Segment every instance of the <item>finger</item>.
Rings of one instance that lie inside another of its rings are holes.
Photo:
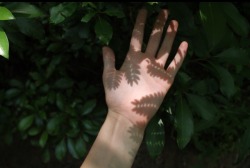
[[[157,62],[163,65],[165,65],[166,62],[169,55],[171,51],[172,45],[175,38],[176,33],[178,28],[178,22],[174,20],[172,21],[171,21],[167,29],[167,31],[165,37],[163,41],[160,49],[157,55]]]
[[[162,10],[159,14],[154,26],[154,27],[151,33],[151,36],[150,36],[146,51],[147,54],[152,57],[155,57],[155,55],[158,49],[160,41],[161,41],[161,37],[163,32],[164,26],[168,16],[168,11],[166,10]]]
[[[145,9],[141,9],[138,14],[137,17],[136,21],[132,34],[132,36],[130,44],[130,51],[135,52],[141,51],[141,48],[143,40],[144,30],[147,13],[147,10]]]
[[[174,79],[175,76],[181,66],[184,59],[185,58],[188,46],[188,43],[185,41],[183,41],[180,45],[176,54],[174,58],[171,62],[166,71],[167,71],[168,74],[170,78]]]
[[[104,70],[104,73],[111,70],[115,70],[115,59],[114,52],[108,47],[103,47],[102,51],[103,53]]]

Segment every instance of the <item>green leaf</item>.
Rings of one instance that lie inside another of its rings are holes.
[[[56,145],[55,150],[55,155],[57,159],[61,161],[65,156],[67,151],[66,144],[64,139],[63,139]]]
[[[34,127],[30,128],[28,133],[30,136],[34,136],[38,134],[39,132],[40,134],[41,129],[37,127]]]
[[[185,99],[182,99],[178,102],[176,112],[176,117],[175,121],[177,133],[177,143],[180,149],[183,149],[189,142],[190,141],[194,131],[194,127],[192,114],[187,103]]]
[[[148,125],[146,129],[146,133],[145,137],[147,148],[151,157],[154,158],[155,158],[158,156],[159,156],[163,149],[165,140],[165,135],[164,126],[162,121],[158,116],[154,116]]]
[[[21,14],[21,16],[32,18],[45,16],[44,15],[44,12],[34,5],[30,4],[31,3],[21,2],[13,2],[7,5],[8,9],[9,9],[13,12],[11,13]]]
[[[32,37],[36,39],[41,39],[43,38],[45,34],[44,29],[41,23],[36,20],[32,19],[24,18],[17,18],[16,21],[16,23],[20,31],[24,34],[30,37]]]
[[[97,8],[95,4],[92,2],[82,2],[82,7],[90,6],[91,7],[95,9]]]
[[[60,109],[62,111],[64,111],[65,103],[63,95],[61,93],[57,93],[56,98],[56,104],[59,110]]]
[[[11,79],[9,82],[10,86],[19,88],[20,89],[24,88],[23,87],[23,83],[20,81],[16,79]]]
[[[47,126],[46,128],[48,133],[52,135],[57,135],[60,129],[60,125],[62,121],[62,118],[59,116],[57,116],[52,118],[48,121]]]
[[[207,94],[208,90],[208,88],[206,80],[201,80],[197,81],[192,81],[192,86],[190,88],[193,92],[198,93],[201,95],[203,95]]]
[[[43,148],[46,144],[48,139],[48,135],[47,131],[44,131],[40,137],[39,142],[40,147],[42,147]]]
[[[189,103],[194,109],[199,116],[206,120],[213,120],[214,118],[214,114],[218,111],[215,105],[214,104],[203,97],[198,95],[191,94],[187,94],[188,101]]]
[[[205,58],[209,57],[208,42],[207,44],[206,38],[204,34],[204,33],[201,32],[197,30],[194,36],[193,41],[193,49],[195,53],[198,57]]]
[[[85,119],[81,121],[83,122],[82,123],[85,129],[87,130],[91,130],[93,127],[93,122],[92,124],[91,120]]]
[[[53,42],[55,43],[50,43],[47,48],[47,52],[48,51],[56,53],[60,51],[63,46],[61,42]]]
[[[67,89],[72,87],[73,85],[73,80],[72,80],[68,78],[60,78],[62,79],[58,79],[55,83],[55,87],[61,89]]]
[[[8,144],[6,145],[11,145],[13,142],[13,138],[14,140],[13,135],[12,133],[6,133],[8,134],[4,135],[3,140],[4,138],[4,143]]]
[[[150,5],[158,4],[160,2],[146,2]]]
[[[184,88],[188,85],[188,83],[191,79],[191,78],[187,73],[183,72],[179,72],[177,76],[178,80],[178,82],[179,82],[181,87]]]
[[[5,93],[5,97],[7,100],[17,97],[21,92],[21,90],[16,88],[10,88],[12,89],[8,89]]]
[[[79,127],[77,128],[71,128],[71,129],[67,131],[66,135],[69,137],[73,138],[77,136],[79,134],[80,130],[79,128],[81,128]]]
[[[68,3],[64,2],[66,3],[60,3],[60,4],[56,6],[51,8],[50,11],[50,19],[51,23],[58,24],[62,22],[67,18],[71,16],[75,11],[77,8],[77,3],[75,2],[66,2]]]
[[[2,28],[0,26],[0,55],[8,59],[9,57],[9,42],[6,34]]]
[[[232,2],[223,2],[222,6],[222,10],[225,14],[227,17],[228,22],[227,20],[228,25],[232,28],[234,32],[243,37],[247,37],[249,32],[249,24],[245,17],[243,16],[242,16],[238,10],[233,4]]]
[[[213,69],[215,70],[215,74],[218,79],[220,83],[220,89],[223,95],[227,96],[229,98],[234,95],[235,91],[236,91],[234,81],[234,79],[228,70],[221,66],[215,64],[209,63],[211,64]]]
[[[0,20],[10,20],[15,19],[15,18],[11,12],[9,11],[10,10],[5,7],[1,7],[0,5]]]
[[[96,13],[92,11],[86,14],[82,17],[81,22],[87,23],[88,22],[94,17]]]
[[[26,116],[20,120],[20,122],[18,124],[18,128],[20,131],[24,131],[28,129],[32,124],[34,120],[34,115],[32,114],[33,115]]]
[[[209,2],[202,2],[199,4],[200,12],[200,18],[203,24],[206,35],[209,45],[209,49],[210,51],[217,47],[218,43],[221,41],[223,36],[225,32],[226,24],[226,19],[224,14],[221,10],[221,3]]]
[[[83,111],[81,113],[82,115],[86,115],[93,111],[93,110],[96,106],[96,99],[92,99],[87,101],[86,101],[82,108]]]
[[[118,7],[110,7],[108,8],[103,12],[110,16],[114,16],[118,18],[124,18],[125,16],[125,15],[122,9]]]
[[[245,131],[241,138],[239,148],[239,154],[238,161],[239,161],[243,160],[247,153],[248,151],[249,153],[250,147],[250,126],[248,126],[248,127]],[[250,119],[248,122],[249,124]]]
[[[110,40],[111,40],[113,34],[113,30],[112,27],[106,20],[102,19],[98,19],[96,22],[94,27],[96,35],[101,42],[107,45],[108,45]]]
[[[232,48],[228,48],[215,56],[214,55],[214,59],[218,60],[220,62],[225,62],[236,65],[245,65],[249,64],[250,58],[249,60],[248,53],[246,51],[240,48],[236,48],[234,47]]]
[[[74,118],[70,118],[69,121],[69,123],[67,124],[69,124],[71,128],[77,129],[78,127],[78,119]]]
[[[73,140],[71,138],[67,138],[67,145],[69,153],[74,157],[72,158],[79,159],[80,157],[78,155],[78,153],[76,151],[75,145]]]
[[[50,160],[50,153],[48,148],[46,148],[43,153],[42,155],[43,161],[44,163],[48,163]]]
[[[82,139],[84,138],[79,137],[76,142],[75,145],[76,151],[79,157],[83,157],[84,155],[85,153],[86,155],[87,149],[86,144],[84,140]]]

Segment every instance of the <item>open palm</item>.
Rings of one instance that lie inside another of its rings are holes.
[[[142,40],[143,42],[144,27],[147,15],[147,10],[141,9],[138,14],[133,32],[131,40],[130,47],[125,60],[120,70],[115,70],[115,57],[113,52],[110,48],[106,47],[103,48],[103,55],[104,65],[103,80],[105,91],[107,104],[110,112],[115,112],[120,114],[128,119],[133,123],[139,126],[145,126],[159,108],[166,94],[173,82],[175,76],[185,57],[188,45],[185,41],[181,43],[177,52],[174,58],[166,69],[164,68],[172,46],[178,26],[177,21],[171,21],[167,29],[166,35],[159,49],[159,47],[164,27],[168,14],[167,10],[162,10],[158,17],[153,29],[145,52],[141,52]]]

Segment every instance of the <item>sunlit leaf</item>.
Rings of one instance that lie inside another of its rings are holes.
[[[10,11],[10,10],[5,7],[1,7],[0,5],[0,20],[10,20],[15,19],[15,18],[11,12]]]
[[[8,59],[9,57],[9,42],[6,34],[2,28],[0,26],[0,55]]]
[[[149,151],[149,153],[152,158],[156,158],[162,151],[164,146],[165,138],[165,132],[163,123],[161,119],[157,116],[155,116],[150,122],[147,127],[146,132],[145,138],[148,151]]]

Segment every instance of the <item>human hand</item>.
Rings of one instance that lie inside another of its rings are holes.
[[[173,83],[175,76],[183,61],[188,47],[188,43],[184,41],[181,43],[174,58],[166,69],[164,67],[168,58],[178,27],[177,21],[171,21],[167,29],[166,35],[161,45],[159,47],[165,23],[168,16],[168,10],[163,10],[161,11],[156,21],[153,29],[145,52],[141,51],[143,41],[144,29],[147,13],[145,9],[139,11],[131,38],[130,47],[125,60],[120,70],[116,70],[115,65],[115,57],[112,49],[103,46],[103,59],[104,63],[103,80],[107,105],[108,105],[109,113],[115,113],[126,118],[135,125],[139,127],[145,128],[147,124],[159,108],[166,94]]]

